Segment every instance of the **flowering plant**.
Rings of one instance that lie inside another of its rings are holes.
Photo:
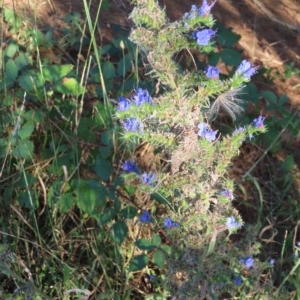
[[[164,219],[163,225],[168,231],[171,246],[167,256],[166,252],[167,266],[165,282],[170,294],[183,295],[198,295],[212,289],[218,295],[225,289],[233,292],[245,281],[237,271],[242,271],[245,264],[248,269],[255,261],[249,256],[237,263],[237,256],[243,257],[251,245],[250,255],[257,255],[259,246],[251,235],[251,230],[245,233],[246,240],[235,246],[227,247],[225,256],[224,245],[230,239],[223,232],[233,233],[244,226],[241,218],[232,204],[234,183],[225,175],[232,158],[237,155],[241,144],[247,139],[253,138],[254,134],[265,132],[264,119],[261,115],[247,126],[232,130],[231,134],[223,136],[211,121],[223,109],[233,120],[242,111],[239,96],[243,87],[243,82],[248,82],[257,69],[248,61],[244,60],[236,70],[232,78],[220,81],[220,68],[208,65],[205,69],[194,68],[181,72],[174,58],[181,50],[188,48],[207,53],[214,51],[214,41],[217,31],[212,28],[214,24],[211,10],[216,1],[209,4],[205,0],[200,8],[193,5],[190,12],[186,13],[181,20],[171,23],[166,19],[165,13],[155,1],[140,0],[130,16],[137,26],[131,33],[130,39],[139,46],[148,62],[151,69],[151,75],[157,82],[156,93],[151,96],[149,92],[138,87],[131,100],[120,96],[116,116],[124,127],[124,139],[137,143],[142,141],[163,149],[169,156],[169,172],[158,171],[150,173],[136,165],[133,161],[125,162],[123,166],[124,171],[135,173],[140,179],[139,186],[148,186],[147,191],[152,193],[152,199],[163,198],[168,214],[156,211],[154,202],[152,206],[153,213],[150,219],[148,211],[143,211],[140,222],[150,222],[154,227],[161,223],[159,219]],[[180,271],[184,275],[176,285],[174,279],[175,273]],[[213,275],[212,264],[218,271],[218,275]]]

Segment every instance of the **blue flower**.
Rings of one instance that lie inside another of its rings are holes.
[[[145,212],[144,210],[140,218],[140,222],[142,223],[153,222],[153,220],[151,216],[148,211],[145,210]]]
[[[165,219],[164,223],[165,227],[169,229],[172,228],[178,228],[179,226],[179,224],[178,223],[173,221],[172,218],[168,217],[169,218]]]
[[[222,191],[221,190],[220,194],[225,197],[230,199],[233,200],[234,198],[230,190],[227,189]]]
[[[207,128],[207,124],[205,123],[200,123],[198,126],[199,132],[198,130],[198,134],[199,136],[204,138],[211,142],[215,140],[216,139],[216,135],[218,131],[219,130],[214,131]]]
[[[129,100],[123,97],[119,97],[118,100],[119,101],[118,104],[118,109],[119,111],[123,111],[127,110],[130,105],[130,104]]]
[[[191,7],[191,11],[196,11],[197,10],[197,6],[196,5],[192,5]]]
[[[150,274],[149,277],[149,278],[151,282],[155,282],[156,279],[154,275]]]
[[[139,174],[140,172],[136,164],[131,160],[127,161],[125,161],[122,166],[123,170],[127,172],[133,172]]]
[[[211,38],[215,35],[216,31],[215,31],[211,29],[206,29],[202,30],[197,30],[193,33],[193,37],[197,42],[198,45],[202,45],[204,46],[209,44]]]
[[[263,123],[266,117],[262,117],[261,115],[256,119],[254,119],[252,123],[253,123],[254,127],[258,128],[260,129],[264,127],[264,124]]]
[[[273,267],[275,263],[275,259],[270,259],[270,263],[269,261],[271,267]]]
[[[241,227],[242,225],[242,223],[236,221],[234,217],[235,216],[231,216],[227,218],[226,225],[229,228],[227,229],[232,229],[237,227]]]
[[[251,256],[247,256],[243,259],[239,259],[239,262],[244,265],[245,265],[245,267],[249,269],[250,268],[252,267],[254,262],[253,258],[249,257]]]
[[[297,244],[298,247],[300,247],[300,241],[298,241]]]
[[[202,6],[199,9],[199,15],[202,16],[207,16],[210,12],[210,11],[216,2],[216,0],[209,5],[208,5],[206,0],[203,0]]]
[[[252,65],[252,63],[246,60],[243,60],[239,66],[236,71],[236,74],[241,75],[247,80],[250,80],[250,77],[255,74],[256,74],[257,70],[257,68]]]
[[[149,173],[148,175],[145,171],[142,175],[142,179],[141,177],[143,183],[145,183],[147,185],[152,185],[153,183],[156,179],[156,177],[154,173]]]
[[[141,122],[137,119],[132,117],[127,119],[126,119],[124,123],[123,124],[125,130],[133,132],[142,132],[143,126]]]
[[[150,93],[146,90],[142,90],[141,88],[138,88],[136,93],[133,98],[137,106],[140,106],[146,103],[151,104],[152,99],[149,94]]]
[[[233,132],[233,134],[236,134],[245,132],[246,128],[245,130],[245,127],[238,127],[240,128],[236,128]]]
[[[205,74],[208,78],[215,79],[219,79],[219,75],[220,71],[219,68],[211,66],[207,66],[205,69]]]
[[[234,283],[239,286],[243,283],[241,282],[243,282],[241,277],[237,277],[234,279]]]

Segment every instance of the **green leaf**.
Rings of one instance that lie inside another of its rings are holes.
[[[295,165],[295,163],[294,159],[292,155],[289,155],[284,161],[281,165],[281,169],[283,173],[287,173],[293,169]]]
[[[86,189],[88,190],[81,190],[76,192],[77,196],[77,204],[80,209],[90,215],[93,213],[96,203],[97,196],[97,192],[96,191],[91,189]]]
[[[148,255],[142,254],[133,258],[130,262],[129,268],[129,272],[132,272],[139,271],[146,267],[149,261]]]
[[[126,73],[130,70],[131,70],[132,66],[131,63],[131,59],[130,54],[127,54],[119,61],[118,66],[118,71],[117,69],[118,76],[120,76],[124,77]]]
[[[273,92],[269,91],[262,91],[261,94],[264,99],[270,104],[275,104],[275,106],[277,102],[277,98],[276,96]]]
[[[15,60],[15,62],[19,70],[21,70],[26,67],[32,65],[32,62],[28,54],[29,53],[23,53],[19,55]]]
[[[146,251],[150,251],[156,248],[156,246],[152,244],[149,240],[145,239],[140,239],[136,241],[135,244],[139,249]]]
[[[4,52],[4,56],[6,56],[10,58],[11,58],[15,55],[19,48],[17,44],[13,42],[11,43],[9,43],[9,44],[5,50]]]
[[[75,199],[72,193],[65,193],[61,195],[58,201],[58,205],[59,203],[61,213],[65,213],[69,211],[72,207],[75,202]]]
[[[170,246],[166,245],[162,245],[161,247],[160,245],[160,249],[164,251],[166,254],[170,255],[172,250]]]
[[[120,212],[120,216],[126,219],[132,219],[139,214],[138,213],[138,212],[136,208],[132,206],[127,206],[127,207],[121,210]]]
[[[9,59],[6,64],[5,78],[10,81],[15,81],[18,75],[18,68],[14,60],[10,59]]]
[[[208,61],[209,65],[214,66],[216,66],[219,61],[220,57],[221,57],[219,52],[215,52],[208,55]]]
[[[43,74],[45,81],[54,82],[56,82],[60,80],[68,74],[73,69],[73,65],[69,64],[65,65],[60,65],[44,66],[42,69]]]
[[[113,44],[109,44],[102,46],[98,51],[98,55],[101,56],[105,54],[111,49],[112,45]]]
[[[113,64],[109,61],[105,61],[102,65],[102,73],[104,78],[107,79],[111,79],[116,77],[116,70]]]
[[[129,196],[133,196],[135,194],[136,188],[134,186],[130,185],[125,185],[125,187],[124,187],[126,192],[127,192]]]
[[[19,203],[21,207],[23,207],[27,208],[31,210],[34,210],[35,209],[34,204],[31,200],[33,199],[29,197],[28,191],[23,191],[25,192],[20,192],[19,196],[18,197]],[[31,195],[32,197],[32,194]]]
[[[156,192],[154,193],[153,193],[150,195],[151,199],[156,201],[160,204],[163,204],[168,205],[168,203],[167,199],[160,194]]]
[[[17,132],[19,136],[22,140],[24,140],[30,137],[32,133],[34,130],[34,125],[32,124],[26,124],[22,126]]]
[[[33,148],[34,146],[32,142],[28,140],[23,140],[25,141],[19,141],[19,142],[15,149],[13,149],[12,154],[14,156],[18,158],[28,158],[32,156],[33,152]]]
[[[32,110],[28,110],[24,115],[24,119],[25,119],[30,122],[33,122],[34,124],[38,123],[42,123],[45,117],[45,115],[42,111],[33,109]]]
[[[53,90],[58,92],[62,94],[73,95],[76,97],[84,93],[85,90],[84,87],[79,84],[76,79],[72,78],[64,78],[61,82],[56,84],[53,86]]]
[[[14,104],[14,98],[11,94],[7,94],[9,95],[4,96],[2,102],[3,105],[6,106],[10,106]]]
[[[29,92],[36,90],[38,88],[43,86],[43,82],[40,77],[40,76],[36,74],[32,71],[29,71],[23,74],[24,75],[19,76],[18,81],[22,88]]]
[[[107,181],[109,178],[112,172],[112,166],[111,162],[108,161],[103,158],[99,155],[97,155],[94,169],[98,177],[102,179],[103,181]]]
[[[105,159],[109,158],[112,154],[112,149],[108,147],[101,147],[99,150],[101,157]]]
[[[217,40],[219,44],[225,47],[231,47],[239,41],[241,37],[242,36],[237,34],[233,32],[232,33],[232,28],[229,27],[222,31],[217,35]]]
[[[161,239],[159,235],[155,234],[153,234],[152,239],[152,244],[156,246],[159,246],[161,243]]]
[[[281,96],[278,101],[278,106],[283,106],[286,102],[287,104],[288,99],[287,95],[285,94]]]
[[[157,250],[153,255],[153,261],[156,266],[158,266],[158,268],[163,269],[165,261],[165,255],[159,250]]]
[[[8,147],[8,142],[7,138],[3,139],[0,139],[0,158],[2,158],[6,156],[8,150],[7,145]]]
[[[121,244],[122,244],[126,237],[128,232],[128,228],[125,222],[123,221],[118,221],[113,224],[111,229],[112,231],[112,236],[115,242],[120,245]]]
[[[229,49],[225,49],[220,52],[221,58],[226,65],[235,66],[239,66],[242,60],[242,56],[241,55],[237,50]]]

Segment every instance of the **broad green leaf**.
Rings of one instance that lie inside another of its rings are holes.
[[[127,206],[127,207],[121,210],[120,212],[120,216],[126,219],[132,219],[139,214],[138,213],[138,212],[136,208],[132,206]]]
[[[107,79],[111,79],[116,77],[116,70],[113,64],[109,61],[105,61],[102,65],[102,73],[104,78]]]
[[[281,96],[278,101],[278,106],[283,106],[288,100],[288,98],[286,94],[285,94]]]
[[[239,41],[241,37],[242,36],[237,34],[233,32],[232,33],[232,28],[229,27],[222,31],[217,35],[217,39],[218,43],[225,47],[231,47]]]
[[[4,96],[2,102],[3,105],[6,106],[10,106],[14,104],[14,98],[11,94],[7,94],[9,95]]]
[[[160,245],[160,249],[164,251],[166,254],[170,255],[172,250],[170,246],[166,245],[162,245],[161,247]]]
[[[242,60],[242,56],[241,55],[237,50],[229,49],[225,49],[220,52],[220,54],[221,58],[226,65],[235,66],[239,66]]]
[[[163,269],[165,261],[165,255],[159,250],[155,251],[155,252],[153,256],[153,261],[156,266],[158,266],[158,268]]]
[[[38,123],[42,123],[45,117],[45,115],[42,111],[34,109],[30,110],[29,110],[25,113],[24,118],[30,122],[33,122],[34,124]]]
[[[160,204],[164,204],[168,205],[169,204],[166,198],[162,195],[156,192],[155,192],[150,195],[152,200],[154,200],[156,201]]]
[[[112,154],[112,149],[108,147],[101,147],[99,150],[100,154],[103,159],[105,159],[109,158]]]
[[[107,181],[109,178],[112,172],[112,166],[111,162],[106,160],[99,155],[97,155],[95,164],[94,169],[98,177],[102,179],[103,181]]]
[[[109,44],[102,46],[98,51],[98,55],[101,56],[105,54],[110,50],[112,46],[111,44]]]
[[[80,209],[90,215],[93,213],[95,206],[97,197],[97,193],[96,191],[91,189],[87,189],[87,190],[77,192],[77,204]]]
[[[25,192],[20,192],[19,196],[18,197],[19,203],[21,207],[24,207],[29,209],[33,211],[35,208],[35,204],[32,198],[34,197],[34,193],[31,193],[31,197],[29,196],[28,191],[23,191]]]
[[[135,242],[135,243],[138,248],[145,251],[150,251],[156,248],[156,246],[152,244],[149,240],[145,239],[140,239]]]
[[[34,91],[40,87],[44,86],[43,85],[43,81],[40,78],[40,76],[32,71],[29,71],[19,76],[18,81],[22,88],[27,91],[30,92]]]
[[[5,50],[4,52],[4,56],[6,56],[10,58],[11,58],[15,55],[19,48],[17,44],[13,42],[11,43],[9,43],[9,44]]]
[[[19,141],[18,144],[14,150],[13,148],[12,155],[18,158],[27,158],[31,157],[33,153],[33,149],[34,147],[32,142],[28,140],[23,140],[25,141]]]
[[[125,187],[124,187],[126,192],[127,192],[129,196],[133,196],[135,194],[136,188],[134,186],[130,185],[125,185]]]
[[[118,76],[120,76],[124,77],[126,73],[130,70],[131,70],[132,66],[131,63],[131,59],[130,54],[125,54],[122,59],[119,61],[118,66],[118,71],[117,69]]]
[[[113,224],[111,229],[112,231],[112,236],[114,241],[118,244],[122,244],[126,237],[128,232],[128,228],[125,222],[123,221],[118,221]]]
[[[293,169],[295,165],[295,163],[294,159],[292,155],[289,155],[284,161],[281,165],[281,171],[282,169],[283,173],[287,173]]]
[[[79,84],[76,79],[72,78],[64,78],[61,82],[56,84],[53,86],[53,90],[58,92],[62,94],[73,95],[76,97],[84,93],[84,87]]]
[[[15,60],[15,62],[19,70],[21,70],[26,67],[32,65],[32,61],[28,54],[29,53],[23,53],[19,55]]]
[[[18,68],[14,60],[10,59],[9,59],[6,64],[5,77],[7,80],[12,81],[16,80],[16,79],[18,75]]]
[[[142,254],[133,258],[130,262],[129,268],[129,272],[132,272],[139,271],[146,267],[149,261],[148,255]]]
[[[32,133],[34,130],[34,125],[32,124],[26,124],[22,126],[17,132],[19,136],[22,140],[24,140],[30,137]]]
[[[56,82],[60,80],[66,76],[73,68],[73,65],[69,64],[67,65],[60,65],[44,66],[42,69],[43,74],[45,81],[54,82]]]
[[[161,239],[159,235],[155,234],[153,234],[152,237],[152,244],[156,246],[159,246],[161,243]]]
[[[8,147],[8,142],[7,138],[3,139],[4,138],[0,139],[0,158],[2,158],[6,156],[7,154],[8,149],[7,145]]]
[[[60,196],[58,203],[59,204],[61,213],[65,213],[69,211],[72,207],[75,202],[75,197],[70,193],[65,193]]]
[[[266,101],[270,104],[275,104],[275,106],[277,102],[277,98],[276,96],[273,92],[269,91],[262,91],[261,94]]]

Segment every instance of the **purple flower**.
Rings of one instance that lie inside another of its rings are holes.
[[[236,221],[234,217],[232,216],[231,216],[227,218],[226,225],[229,228],[227,229],[232,229],[237,227],[241,227],[242,225],[242,223]]]
[[[118,104],[118,109],[119,111],[123,111],[127,110],[130,105],[130,104],[129,100],[123,97],[119,97],[118,100],[119,101]]]
[[[153,220],[148,211],[145,210],[145,212],[144,210],[140,218],[140,222],[142,223],[153,222]]]
[[[202,6],[199,9],[199,15],[202,16],[207,16],[210,12],[210,11],[216,2],[216,0],[209,5],[208,5],[206,0],[203,0]]]
[[[269,261],[271,267],[273,267],[275,263],[275,259],[270,259],[270,263]]]
[[[169,218],[165,219],[164,223],[165,227],[169,229],[171,228],[175,228],[179,227],[179,224],[178,223],[173,221],[172,218],[168,217]]]
[[[156,279],[154,275],[150,274],[149,277],[149,278],[151,282],[155,282],[155,278]]]
[[[251,62],[247,61],[248,60],[243,60],[239,66],[236,71],[236,74],[241,75],[247,80],[250,80],[250,77],[255,74],[256,74],[257,70],[257,67],[254,67]]]
[[[233,200],[234,198],[230,190],[227,189],[222,191],[221,190],[220,194],[225,197],[230,199]]]
[[[243,133],[245,131],[245,127],[238,127],[240,128],[236,128],[233,132],[233,134]]]
[[[148,175],[145,171],[142,175],[142,179],[141,177],[143,183],[145,183],[147,185],[152,185],[156,178],[155,174],[153,173],[149,173]]]
[[[300,247],[300,241],[298,241],[297,244],[298,247]]]
[[[219,79],[219,75],[220,71],[219,68],[211,66],[207,66],[205,69],[205,74],[208,78],[215,79]]]
[[[143,126],[141,122],[137,119],[132,117],[127,119],[126,119],[124,123],[123,124],[125,130],[133,132],[142,132]]]
[[[259,129],[264,127],[264,124],[263,123],[266,117],[264,117],[260,115],[257,119],[254,119],[252,123],[253,123],[254,127],[259,128]]]
[[[206,138],[207,140],[212,142],[213,141],[216,139],[216,135],[218,131],[219,130],[214,131],[207,128],[207,124],[205,123],[200,123],[198,126],[199,132],[198,130],[198,135],[201,137]]]
[[[216,31],[215,31],[211,29],[206,29],[202,30],[197,30],[193,33],[193,37],[197,42],[198,45],[202,45],[204,46],[209,44],[211,38],[215,35]]]
[[[249,269],[250,268],[252,267],[254,262],[253,258],[249,257],[251,256],[247,256],[243,259],[239,259],[239,262],[244,265],[245,265],[245,267]]]
[[[152,99],[149,94],[150,93],[146,90],[142,90],[141,88],[138,88],[136,93],[133,98],[137,106],[140,106],[146,103],[151,104]]]
[[[139,170],[136,164],[131,160],[127,161],[125,161],[122,166],[123,170],[127,172],[133,172],[139,174]]]
[[[239,286],[242,284],[242,278],[241,277],[237,277],[234,279],[234,283]]]

